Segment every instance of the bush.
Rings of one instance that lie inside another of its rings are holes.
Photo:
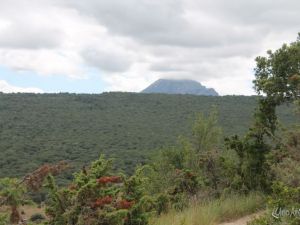
[[[250,225],[273,225],[277,224],[296,225],[300,224],[300,219],[298,215],[290,216],[278,214],[277,218],[271,215],[274,209],[277,214],[282,210],[286,210],[291,211],[300,209],[300,186],[299,188],[300,180],[299,172],[300,170],[299,162],[300,156],[300,145],[298,142],[300,135],[299,130],[290,130],[285,142],[282,144],[281,148],[272,151],[269,156],[269,162],[273,179],[272,193],[269,197],[268,202],[268,209],[267,213],[259,218],[253,221]],[[293,142],[294,137],[298,137],[295,140]]]
[[[33,214],[30,218],[30,221],[35,222],[39,222],[46,219],[45,216],[39,213],[37,213]]]
[[[55,183],[53,177],[49,176],[47,187],[49,191],[49,198],[47,203],[46,212],[50,219],[50,224],[54,224],[65,225],[69,224],[84,225],[147,225],[149,216],[155,208],[154,203],[151,198],[145,195],[143,185],[143,179],[138,173],[128,178],[121,174],[116,176],[111,173],[111,161],[100,157],[100,159],[93,162],[89,168],[84,168],[79,172],[75,174],[73,182],[66,188],[58,188]]]
[[[9,223],[9,219],[7,218],[9,218],[7,214],[0,213],[0,225],[7,225]]]

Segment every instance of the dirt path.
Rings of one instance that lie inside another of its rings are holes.
[[[257,217],[262,214],[260,213],[262,212],[258,213],[257,213],[246,216],[239,219],[231,222],[227,222],[219,224],[220,225],[247,225],[247,221],[248,222]]]

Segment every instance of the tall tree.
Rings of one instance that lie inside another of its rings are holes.
[[[269,128],[272,133],[275,131],[277,118],[275,111],[275,107],[285,102],[291,103],[299,101],[300,95],[300,34],[299,32],[297,40],[289,45],[285,44],[273,53],[270,49],[267,53],[268,57],[257,57],[256,60],[257,65],[255,69],[255,74],[256,78],[254,81],[256,91],[260,94],[264,94],[266,97],[260,100],[260,106],[258,115],[261,123],[266,127]]]
[[[257,93],[262,95],[259,101],[259,105],[255,114],[255,123],[250,129],[245,138],[241,139],[236,136],[230,139],[227,139],[227,143],[230,148],[235,150],[239,156],[241,160],[239,172],[241,177],[242,182],[248,189],[259,188],[267,189],[270,186],[267,179],[268,169],[266,162],[266,156],[272,148],[271,141],[266,139],[276,140],[275,134],[277,129],[277,123],[276,107],[284,103],[288,103],[299,102],[300,94],[300,33],[297,40],[289,45],[285,44],[273,53],[270,49],[267,53],[268,57],[256,57],[256,63],[255,74],[256,78],[254,82]],[[275,144],[281,144],[277,142]]]

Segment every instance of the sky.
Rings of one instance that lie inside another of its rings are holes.
[[[102,0],[0,0],[0,92],[8,93],[13,92],[56,93],[61,92],[84,93],[101,93],[105,91],[122,91],[139,92],[159,78],[182,79],[192,79],[216,90],[220,95],[254,95],[252,82],[254,78],[255,56],[263,55],[269,49],[275,50],[283,44],[295,41],[300,28],[300,0],[294,0]]]

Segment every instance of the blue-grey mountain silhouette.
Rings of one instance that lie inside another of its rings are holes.
[[[218,96],[218,93],[212,88],[207,88],[200,83],[196,81],[192,80],[181,80],[163,79],[159,79],[142,91],[142,93],[155,93],[176,94],[184,94],[201,95],[214,96]]]

